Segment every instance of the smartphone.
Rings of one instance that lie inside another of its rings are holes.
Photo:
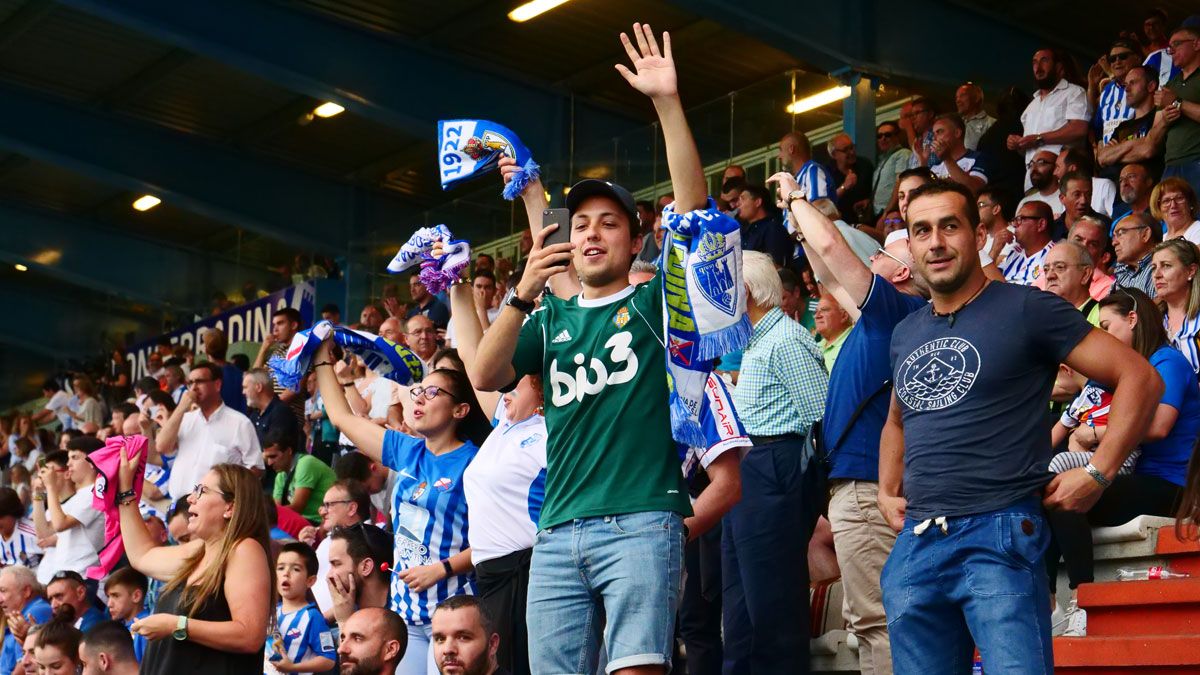
[[[544,209],[543,214],[542,228],[544,228],[554,224],[558,225],[557,229],[548,234],[543,243],[543,247],[555,244],[570,242],[570,213],[568,209],[564,208],[558,208],[556,209]]]

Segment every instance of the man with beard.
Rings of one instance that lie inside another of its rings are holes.
[[[438,328],[444,330],[449,322],[449,308],[435,296],[431,294],[420,280],[417,274],[413,274],[409,280],[409,287],[413,302],[408,311],[405,318],[410,319],[418,315],[426,317]]]
[[[1057,159],[1057,154],[1048,150],[1038,150],[1027,164],[1029,180],[1032,186],[1018,205],[1018,209],[1028,202],[1035,200],[1044,202],[1051,207],[1053,220],[1061,216],[1065,208],[1059,195],[1059,181],[1054,171]]]
[[[1116,209],[1116,220],[1130,213],[1145,213],[1150,211],[1150,198],[1156,182],[1142,163],[1128,163],[1121,168],[1118,182],[1121,205]]]
[[[402,619],[395,613],[383,607],[373,607],[357,611],[341,625],[341,643],[338,649],[341,675],[391,675],[404,655],[407,645],[407,629]]]
[[[1167,127],[1166,123],[1155,124],[1157,110],[1154,105],[1154,94],[1158,88],[1157,81],[1150,70],[1143,66],[1134,66],[1125,76],[1126,103],[1133,111],[1132,116],[1119,124],[1108,143],[1096,147],[1096,163],[1102,167],[1109,167],[1110,172],[1126,163],[1143,162],[1156,181],[1163,171],[1162,153],[1162,143],[1165,137]]]
[[[392,539],[388,533],[368,523],[363,522],[353,525],[334,529],[328,551],[329,569],[326,579],[332,601],[332,612],[345,637],[345,623],[355,611],[367,608],[387,608],[389,599],[390,574],[392,555]],[[401,631],[406,637],[407,629],[402,627]],[[402,654],[396,658],[397,662],[402,658]]]
[[[895,329],[890,343],[894,387],[889,414],[880,441],[880,510],[899,535],[881,578],[895,672],[905,674],[965,671],[976,645],[989,669],[998,672],[1053,673],[1048,579],[1041,564],[1051,537],[1043,508],[1085,512],[1095,504],[1149,424],[1163,387],[1152,366],[1128,347],[1090,325],[1077,309],[1057,296],[1014,284],[988,282],[976,253],[984,237],[970,191],[955,183],[939,182],[921,188],[910,198],[908,228],[916,273],[931,287],[932,303],[908,315]],[[1044,424],[1052,386],[1060,362],[1113,390],[1109,429],[1087,466],[1055,475],[1046,471],[1052,452]]]
[[[508,671],[499,667],[496,656],[500,639],[491,618],[475,596],[461,595],[451,597],[439,604],[432,616],[432,636],[435,662],[441,675],[507,675]]]
[[[1024,135],[1009,135],[1006,143],[1009,150],[1024,152],[1026,161],[1032,161],[1039,150],[1044,148],[1056,153],[1064,146],[1083,142],[1088,133],[1088,122],[1091,117],[1084,88],[1067,81],[1064,75],[1064,64],[1058,51],[1053,49],[1040,49],[1033,56],[1033,73],[1038,89],[1021,116]],[[1026,187],[1031,185],[1027,174]]]

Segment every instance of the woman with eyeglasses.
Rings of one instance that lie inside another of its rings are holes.
[[[1060,553],[1065,565],[1070,588],[1073,593],[1079,584],[1093,582],[1092,528],[1121,525],[1140,515],[1173,516],[1178,508],[1193,447],[1200,430],[1200,388],[1188,361],[1169,344],[1158,307],[1146,294],[1136,289],[1117,289],[1100,302],[1100,328],[1141,354],[1155,367],[1164,385],[1160,401],[1140,444],[1140,454],[1132,471],[1121,470],[1102,493],[1096,504],[1085,514],[1059,510],[1048,511],[1053,537],[1046,559],[1051,588],[1055,587]],[[1067,636],[1085,635],[1086,615],[1072,600],[1061,622]],[[1107,427],[1097,426],[1082,432],[1084,450],[1095,450]],[[1085,467],[1090,464],[1090,454],[1072,466]]]
[[[1183,178],[1171,177],[1163,180],[1153,188],[1150,199],[1150,210],[1155,219],[1162,221],[1166,227],[1164,240],[1183,238],[1196,245],[1200,245],[1200,204],[1192,187]]]
[[[1151,259],[1152,277],[1158,305],[1165,318],[1164,324],[1170,343],[1186,357],[1194,372],[1200,374],[1200,249],[1187,240],[1178,238],[1163,242],[1154,249]]]
[[[149,577],[164,583],[152,615],[134,622],[130,630],[149,639],[139,672],[150,675],[193,673],[239,675],[262,672],[264,646],[273,605],[274,572],[269,560],[268,519],[260,481],[251,470],[232,464],[217,464],[205,473],[188,498],[186,531],[191,541],[174,546],[163,546],[154,541],[140,514],[134,490],[136,461],[123,454],[118,473],[118,498],[121,531],[127,556],[132,566]]]
[[[463,473],[492,429],[464,373],[439,368],[427,373],[421,383],[408,391],[411,402],[403,408],[405,421],[413,436],[384,428],[352,413],[342,388],[353,386],[353,380],[338,381],[332,341],[323,342],[313,361],[328,416],[362,454],[396,472],[397,478],[392,494],[392,522],[394,533],[394,555],[390,605],[408,624],[408,649],[396,672],[400,675],[437,674],[430,647],[432,612],[440,601],[452,595],[475,592],[467,540],[468,517],[463,488]]]

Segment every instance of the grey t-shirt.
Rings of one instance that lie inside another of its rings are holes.
[[[1049,399],[1058,366],[1092,328],[1077,309],[1055,295],[1026,286],[990,282],[981,294],[955,315],[952,323],[948,317],[934,317],[930,306],[913,312],[898,325],[892,336],[891,355],[895,393],[902,411],[905,445],[904,489],[908,515],[916,519],[984,513],[1009,506],[1035,493],[1052,478],[1047,469],[1051,453],[1048,410]]]

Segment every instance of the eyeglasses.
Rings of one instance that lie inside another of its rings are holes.
[[[1060,274],[1072,267],[1085,267],[1088,266],[1080,263],[1071,263],[1059,262],[1045,265],[1043,269],[1046,271],[1054,272],[1056,274]]]
[[[1130,51],[1118,52],[1120,53],[1109,54],[1107,57],[1108,62],[1111,64],[1121,60],[1132,58],[1134,55],[1134,53]]]
[[[215,380],[209,379],[196,379],[194,380],[189,380],[185,383],[187,387],[193,387],[202,384],[213,382]]]
[[[210,487],[198,482],[193,488],[190,494],[198,500],[206,494],[211,493],[217,494],[226,499],[229,499],[229,495],[221,490]]]
[[[1159,206],[1165,206],[1178,204],[1179,205],[1185,205],[1187,202],[1186,198],[1181,195],[1170,197],[1164,196],[1159,201]]]
[[[412,387],[409,392],[413,401],[418,401],[423,395],[426,400],[434,400],[439,394],[443,394],[456,401],[460,399],[448,391],[434,385],[424,387]]]
[[[1031,169],[1035,166],[1052,166],[1054,163],[1054,161],[1045,159],[1034,159],[1027,163],[1027,168]]]
[[[995,206],[995,204],[984,201],[978,201],[977,204],[977,208],[981,211]]]
[[[1168,53],[1172,53],[1180,47],[1189,43],[1195,42],[1195,39],[1185,39],[1183,40],[1179,40],[1173,41],[1168,44],[1167,51]]]
[[[1126,233],[1133,232],[1137,230],[1145,228],[1149,228],[1149,225],[1137,225],[1126,227],[1122,227],[1116,228],[1113,232],[1113,237],[1114,239],[1121,236]]]
[[[843,153],[850,152],[855,150],[855,146],[853,144],[840,148],[834,148],[832,152],[839,153]]]
[[[903,261],[899,258],[894,256],[890,253],[883,249],[882,245],[875,250],[875,255],[870,257],[873,259],[881,256],[885,256],[891,258],[902,267],[908,267],[908,263]]]
[[[319,506],[327,510],[331,509],[333,505],[340,504],[348,504],[354,502],[351,500],[334,500],[322,502]]]
[[[897,135],[898,132],[894,131],[881,131],[877,133],[877,139],[889,138],[893,136]]]
[[[1025,215],[1016,215],[1013,219],[1013,223],[1020,223],[1025,222],[1042,220],[1042,218],[1037,216]]]
[[[435,328],[424,328],[410,331],[406,334],[413,336],[427,334],[436,334],[437,332]]]

